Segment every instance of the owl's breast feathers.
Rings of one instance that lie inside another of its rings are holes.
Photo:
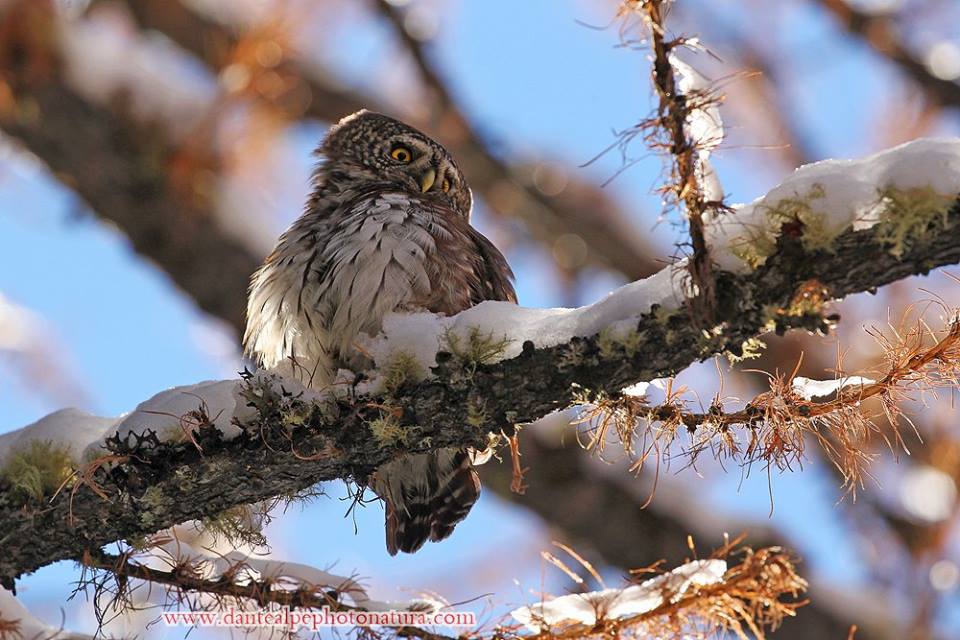
[[[360,334],[375,335],[381,329],[383,317],[390,311],[429,311],[451,315],[485,300],[516,300],[509,267],[500,252],[459,214],[437,203],[396,192],[360,196],[340,205],[309,210],[281,237],[279,244],[252,279],[248,305],[247,329],[244,338],[245,350],[264,365],[294,375],[316,389],[327,385],[336,365],[355,367],[369,364],[355,347]]]

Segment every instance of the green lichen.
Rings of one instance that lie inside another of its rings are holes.
[[[291,431],[314,421],[327,424],[338,418],[338,406],[336,400],[332,398],[314,401],[305,401],[302,391],[292,391],[286,388],[284,380],[275,375],[246,376],[239,392],[245,407],[254,411],[256,415],[247,415],[240,421],[235,418],[232,423],[257,438],[265,438],[269,441],[275,438],[288,439]]]
[[[393,395],[406,385],[413,384],[422,380],[426,377],[426,371],[417,358],[409,352],[398,350],[391,354],[389,361],[382,369],[382,382],[384,392],[389,395]]]
[[[784,226],[792,223],[800,225],[797,232],[803,247],[809,251],[831,251],[834,240],[850,224],[830,225],[831,217],[815,208],[817,202],[826,196],[823,185],[816,183],[806,194],[781,199],[772,205],[764,204],[758,205],[766,216],[764,222],[757,227],[747,227],[741,241],[731,246],[731,253],[752,268],[756,268],[763,264],[776,250],[777,238]]]
[[[895,257],[900,258],[913,240],[924,237],[929,233],[944,229],[948,226],[950,207],[955,197],[938,193],[931,186],[906,189],[887,187],[880,190],[877,205],[881,211],[881,218],[876,228],[876,238]]]
[[[199,478],[193,467],[187,466],[180,466],[174,471],[173,476],[177,482],[177,486],[184,492],[190,492],[195,488]],[[214,462],[208,471],[212,475],[223,472],[227,464]]]
[[[768,257],[774,253],[776,246],[775,235],[764,225],[758,228],[750,226],[745,227],[745,232],[739,239],[730,246],[730,252],[737,258],[746,264],[752,269],[756,269],[764,263]]]
[[[72,477],[74,469],[69,447],[46,440],[32,440],[25,445],[17,448],[11,454],[1,474],[5,482],[9,484],[15,497],[25,502],[39,502],[52,495]]]
[[[493,363],[502,358],[512,340],[505,335],[495,336],[493,332],[485,333],[478,327],[470,327],[464,336],[448,328],[441,337],[441,349],[451,354],[453,358],[453,363],[461,369],[465,380],[470,380],[479,366]]]
[[[366,423],[380,447],[390,447],[407,443],[409,436],[409,431],[402,426],[392,413],[382,411],[379,417]]]
[[[441,337],[441,345],[444,350],[452,354],[456,359],[465,364],[471,364],[475,366],[490,364],[502,357],[512,340],[505,335],[495,336],[493,332],[483,333],[479,327],[470,327],[464,337],[449,328]]]
[[[151,537],[147,535],[137,535],[128,537],[125,541],[130,547],[137,551],[145,551],[150,548],[152,541]]]
[[[312,405],[302,402],[291,402],[282,407],[281,418],[284,425],[295,427],[302,426],[308,423],[314,408]]]
[[[247,544],[255,546],[265,546],[267,541],[262,531],[263,520],[262,515],[254,512],[255,506],[238,505],[211,516],[202,519],[199,526],[203,532],[208,534],[215,540],[224,539],[232,545]]]
[[[747,360],[759,358],[766,347],[766,343],[757,337],[750,337],[741,344],[741,350],[739,355],[729,351],[725,353],[730,364],[737,364]]]
[[[598,334],[597,345],[601,355],[605,359],[619,358],[625,355],[629,358],[633,357],[644,345],[644,338],[643,334],[632,328],[626,331],[606,327]]]
[[[141,525],[146,528],[152,528],[159,525],[157,518],[159,514],[167,511],[172,504],[172,498],[168,497],[158,486],[149,486],[138,501],[139,513],[139,520]]]

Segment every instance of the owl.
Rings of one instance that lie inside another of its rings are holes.
[[[486,300],[516,301],[511,270],[497,247],[470,225],[472,194],[459,168],[445,148],[416,129],[382,114],[364,111],[348,116],[330,129],[317,151],[320,161],[313,177],[313,189],[303,213],[280,238],[276,247],[252,278],[249,292],[244,346],[247,354],[265,367],[299,379],[308,387],[320,390],[329,387],[338,368],[361,370],[372,364],[358,345],[362,337],[379,333],[385,313],[424,311],[452,315]],[[403,456],[378,468],[369,485],[385,504],[387,549],[392,554],[417,551],[427,540],[438,541],[448,537],[479,497],[480,487],[470,450],[444,449],[430,453]]]

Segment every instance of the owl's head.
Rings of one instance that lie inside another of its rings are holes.
[[[418,130],[402,122],[381,114],[363,110],[344,118],[330,129],[317,153],[323,158],[322,172],[329,184],[339,180],[348,180],[354,188],[358,185],[405,191],[426,199],[441,201],[463,215],[469,217],[472,204],[472,195],[458,166],[444,147]]]

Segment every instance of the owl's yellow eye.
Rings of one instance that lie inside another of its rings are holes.
[[[442,191],[446,193],[450,190],[451,185],[449,180],[445,179],[444,179],[442,183]]]
[[[391,150],[390,155],[393,159],[405,164],[411,162],[412,158],[412,153],[408,148],[401,146],[397,146]]]

